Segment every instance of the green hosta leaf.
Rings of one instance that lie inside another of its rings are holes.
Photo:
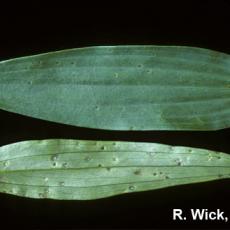
[[[56,140],[43,140],[41,141],[26,141],[4,146],[0,148],[0,192],[35,198],[70,199],[86,200],[107,197],[119,194],[141,191],[156,189],[170,186],[214,180],[224,178],[230,178],[230,156],[227,154],[207,150],[185,147],[174,147],[160,144],[146,143],[98,141]]]
[[[9,111],[51,121],[84,127],[115,130],[215,130],[230,127],[230,55],[205,49],[184,47],[150,46],[106,46],[104,47],[96,47],[73,49],[20,58],[0,62],[0,108]]]

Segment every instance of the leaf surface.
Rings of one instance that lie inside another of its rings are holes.
[[[151,190],[178,185],[230,178],[230,158],[228,154],[201,149],[186,147],[175,147],[166,145],[150,143],[121,142],[105,141],[84,141],[55,139],[53,140],[29,141],[20,142],[0,147],[0,192],[21,196],[35,198],[45,198],[67,200],[86,200],[102,198],[126,193]]]
[[[226,54],[201,48],[166,46],[101,46],[66,50],[13,59],[0,62],[0,109],[50,121],[83,127],[113,130],[216,130],[230,127],[230,56]]]

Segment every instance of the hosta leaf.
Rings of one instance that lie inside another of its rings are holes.
[[[105,46],[65,50],[61,51],[3,61],[0,64],[0,109],[51,121],[84,127],[115,130],[215,130],[230,127],[230,56],[222,53],[200,48],[182,47],[154,46]]]
[[[126,193],[156,189],[170,186],[215,180],[225,178],[230,178],[230,156],[227,154],[207,150],[185,147],[174,147],[166,145],[149,143],[120,142],[106,141],[88,141],[66,140],[44,140],[40,141],[26,141],[4,146],[0,148],[0,192],[35,198],[70,199],[84,200],[101,198]]]

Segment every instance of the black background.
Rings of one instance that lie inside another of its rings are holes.
[[[133,2],[128,5],[118,1],[97,4],[90,2],[72,5],[68,2],[50,4],[33,1],[28,5],[17,5],[16,1],[9,6],[0,5],[0,60],[21,56],[62,49],[98,45],[139,44],[172,45],[186,45],[212,49],[230,54],[230,1],[209,1],[187,2],[163,2],[156,4],[154,0],[151,5],[144,2]],[[139,228],[219,228],[229,228],[230,224],[216,221],[172,221],[172,208],[182,208],[186,213],[191,208],[207,208],[211,210],[222,209],[230,217],[229,197],[230,185],[229,180],[221,180],[212,182],[181,186],[147,192],[137,193],[92,201],[69,201],[37,200],[17,197],[0,193],[1,225],[32,228],[74,228]],[[212,132],[170,132],[162,131],[134,132],[102,131],[75,127],[44,121],[6,112],[0,110],[0,146],[23,140],[37,139],[60,138],[141,141],[205,148],[230,153],[230,129]]]

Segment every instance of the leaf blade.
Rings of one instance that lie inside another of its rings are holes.
[[[221,153],[200,149],[184,147],[174,147],[166,145],[147,143],[96,141],[58,140],[26,141],[4,146],[0,148],[0,192],[3,192],[32,198],[71,199],[87,200],[107,197],[126,193],[150,190],[172,186],[228,178],[230,177],[230,158],[228,154]]]
[[[230,105],[230,60],[229,55],[205,49],[186,47],[148,46],[115,46],[113,47],[92,47],[77,49],[73,49],[14,59],[0,62],[0,108],[9,111],[46,120],[72,125],[91,128],[114,130],[216,130],[230,127],[229,109]]]

